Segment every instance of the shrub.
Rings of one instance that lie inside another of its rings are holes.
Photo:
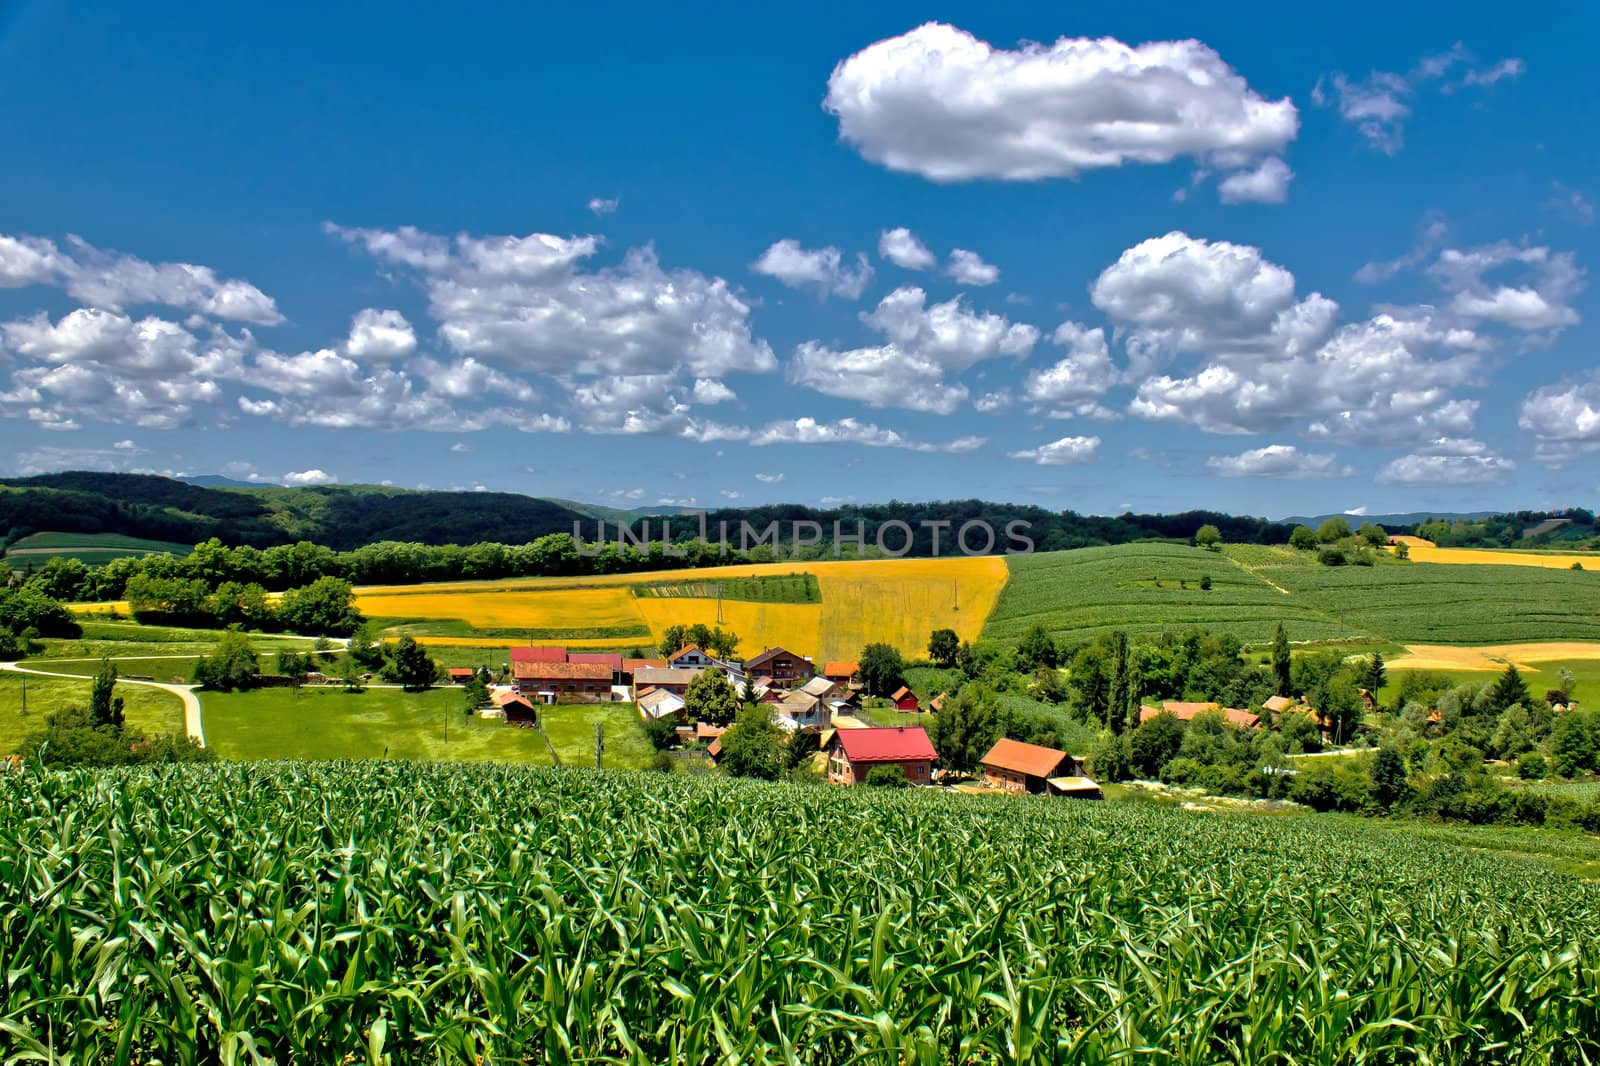
[[[1318,561],[1323,565],[1337,567],[1346,565],[1348,560],[1344,552],[1336,548],[1325,548],[1318,552]]]
[[[909,783],[900,767],[896,765],[880,765],[872,768],[868,773],[865,779],[865,784],[874,787],[888,787],[901,788],[908,787]]]
[[[1547,761],[1541,753],[1531,752],[1522,756],[1518,763],[1518,773],[1520,778],[1524,780],[1542,780],[1548,773]]]

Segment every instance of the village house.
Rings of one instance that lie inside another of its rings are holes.
[[[651,688],[637,694],[637,705],[642,716],[648,719],[657,720],[666,718],[683,719],[685,715],[685,702],[681,695],[665,689]]]
[[[814,661],[780,647],[771,647],[743,663],[744,674],[755,677],[769,677],[775,684],[787,687],[808,680],[815,675]]]
[[[920,712],[921,708],[918,698],[908,687],[902,686],[891,695],[890,699],[897,711],[905,712]]]
[[[942,712],[945,703],[949,698],[948,692],[940,692],[931,699],[929,705],[929,710],[934,713]]]
[[[835,731],[827,751],[828,781],[835,784],[855,785],[864,783],[870,771],[879,766],[897,767],[910,783],[920,785],[929,785],[937,754],[924,729],[917,727],[888,727],[881,728],[839,729]]]
[[[589,653],[570,652],[566,660],[570,663],[578,663],[603,665],[612,671],[612,684],[621,684],[623,672],[623,659],[620,654],[610,653]]]
[[[666,658],[667,667],[678,669],[700,669],[712,667],[717,664],[717,660],[708,653],[695,645],[687,645]]]
[[[640,693],[649,688],[661,689],[672,692],[681,697],[686,691],[690,682],[700,673],[701,669],[661,668],[643,668],[635,671],[633,678],[633,693],[636,700]]]
[[[1081,776],[1081,766],[1073,756],[1057,749],[1001,737],[981,760],[984,784],[992,788],[1028,794],[1041,794],[1049,791],[1049,783],[1052,778]]]
[[[518,663],[563,663],[567,661],[567,649],[563,646],[522,646],[511,648],[509,654],[513,669]]]
[[[792,732],[802,729],[826,726],[830,719],[830,710],[826,701],[800,688],[787,693],[774,708],[778,726]]]
[[[492,701],[507,724],[531,726],[538,723],[538,712],[531,702],[521,694],[513,690],[505,690],[494,693]]]
[[[1182,721],[1189,721],[1198,715],[1210,713],[1220,715],[1231,724],[1242,729],[1255,729],[1260,722],[1259,716],[1246,710],[1222,707],[1214,702],[1165,701],[1160,707],[1141,705],[1140,724],[1165,712]]]
[[[613,672],[609,665],[594,663],[580,663],[533,660],[512,663],[512,680],[522,694],[544,703],[565,702],[595,702],[613,699],[612,686]]]
[[[622,661],[622,670],[619,676],[618,684],[629,686],[633,685],[636,671],[647,668],[666,669],[667,665],[666,660],[661,658],[640,658],[624,657]]]
[[[817,676],[809,680],[798,690],[819,700],[827,700],[845,696],[845,686],[825,676]]]
[[[859,663],[852,661],[826,661],[821,675],[842,688],[848,687],[857,680],[859,672]]]
[[[447,672],[449,679],[452,684],[463,685],[469,684],[476,673],[472,668],[466,667],[451,667]]]

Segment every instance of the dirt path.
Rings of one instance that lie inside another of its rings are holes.
[[[201,747],[205,746],[201,705],[194,686],[119,678],[118,683],[154,688],[171,694],[179,698],[184,708],[186,734]],[[92,682],[92,678],[81,675],[42,670],[12,662],[2,662],[0,668],[7,671],[38,676]],[[192,656],[173,656],[173,658],[192,658]]]

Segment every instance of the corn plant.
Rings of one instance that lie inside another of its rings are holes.
[[[1600,1061],[1600,889],[1529,864],[1341,821],[1199,814],[1148,806],[789,786],[658,775],[383,763],[274,763],[0,776],[0,1060],[76,1063],[577,1063],[920,1064],[943,1063],[1586,1063]]]

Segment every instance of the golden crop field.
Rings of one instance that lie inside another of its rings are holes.
[[[949,626],[964,639],[976,639],[998,598],[1008,575],[1004,557],[955,557],[943,559],[795,562],[703,568],[691,571],[695,582],[714,582],[716,578],[807,573],[817,575],[822,604],[722,601],[722,625],[742,637],[741,652],[748,653],[779,644],[814,658],[853,658],[869,640],[892,642],[905,654],[924,655],[930,631]],[[358,588],[356,606],[368,617],[459,620],[478,627],[587,630],[646,625],[657,640],[672,623],[716,625],[717,600],[679,597],[635,599],[628,586],[682,581],[685,570],[574,578],[539,578]],[[641,643],[638,638],[596,636],[558,641],[574,647],[626,648]],[[480,644],[480,640],[441,632],[438,638],[463,647]]]
[[[1600,569],[1600,556],[1593,553],[1555,553],[1490,549],[1454,548],[1441,548],[1429,541],[1414,537],[1396,537],[1408,545],[1409,557],[1413,562],[1454,564],[1527,566],[1554,569],[1571,569],[1575,562],[1588,569]]]
[[[459,619],[481,627],[570,629],[628,627],[642,624],[631,592],[623,586],[571,588],[540,590],[524,586],[493,589],[467,589],[450,584],[360,589],[356,606],[365,616],[381,618]]]
[[[1509,662],[1520,669],[1537,672],[1536,663],[1600,659],[1600,643],[1586,642],[1534,642],[1536,643],[1475,646],[1426,645],[1406,645],[1406,654],[1390,658],[1388,664],[1391,668],[1408,669],[1501,671]]]

